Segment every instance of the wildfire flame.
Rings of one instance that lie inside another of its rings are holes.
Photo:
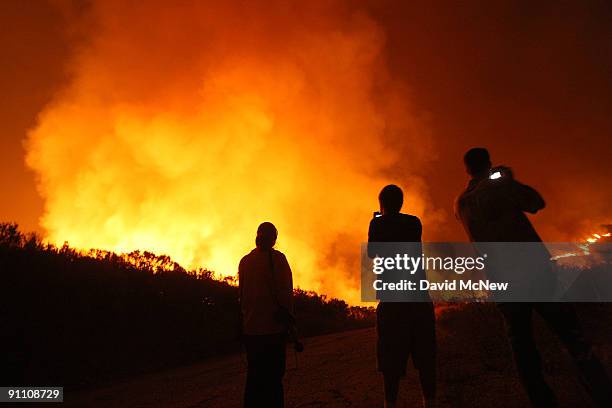
[[[393,181],[405,188],[407,210],[423,216],[426,194],[415,172],[423,167],[430,147],[428,133],[412,109],[401,84],[391,78],[385,68],[383,31],[367,15],[340,2],[294,6],[243,3],[237,5],[190,3],[97,1],[92,4],[89,39],[70,62],[71,83],[45,109],[29,136],[27,162],[38,175],[40,191],[46,202],[42,223],[49,241],[60,245],[65,241],[78,248],[97,248],[126,252],[137,249],[168,255],[186,267],[205,266],[224,276],[235,274],[240,257],[252,248],[258,223],[271,220],[279,228],[279,249],[288,255],[297,285],[358,302],[359,244],[366,239],[367,226],[381,186]],[[402,179],[388,179],[389,168]]]
[[[597,242],[603,238],[610,237],[611,235],[611,233],[606,233],[600,234],[594,233],[585,240],[589,243],[593,243]]]
[[[584,238],[583,243],[577,246],[580,248],[580,252],[568,252],[555,256],[550,259],[557,260],[565,258],[570,258],[580,256],[587,256],[591,254],[591,244],[597,243],[607,239],[611,237],[612,235],[609,231],[606,233],[594,233]]]

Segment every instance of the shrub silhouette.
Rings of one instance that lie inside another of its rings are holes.
[[[238,320],[238,291],[233,278],[216,279],[211,271],[203,269],[187,271],[167,256],[137,251],[124,255],[96,249],[83,254],[65,244],[61,247],[44,244],[36,235],[21,233],[16,224],[0,223],[0,295],[2,302],[0,313],[2,358],[0,383],[6,385],[57,384],[72,388],[103,380],[195,361],[210,356],[238,350],[237,334]],[[369,326],[374,322],[373,309],[349,306],[340,300],[297,289],[294,294],[300,332],[307,336]]]

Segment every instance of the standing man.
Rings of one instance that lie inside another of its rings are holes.
[[[536,190],[515,180],[510,169],[502,167],[492,169],[488,151],[484,148],[472,148],[464,155],[465,168],[471,178],[466,189],[458,198],[456,204],[456,213],[472,242],[542,242],[525,213],[526,212],[534,214],[545,207],[544,201]],[[576,313],[572,305],[568,303],[499,303],[498,308],[504,316],[519,375],[533,407],[557,407],[556,398],[543,377],[540,357],[534,341],[532,326],[532,314],[535,310],[559,337],[572,356],[580,372],[582,382],[596,403],[603,407],[612,406],[611,392],[612,386],[605,370],[600,362],[593,354],[590,346],[583,337]],[[539,276],[546,280],[554,272],[549,269],[541,271]]]
[[[382,372],[384,380],[385,408],[392,408],[396,406],[400,380],[405,375],[407,363],[410,355],[419,374],[425,408],[434,407],[436,391],[436,358],[435,315],[432,301],[427,292],[421,292],[413,302],[384,301],[387,297],[383,296],[377,307],[377,356],[378,370]],[[397,185],[386,185],[379,194],[380,214],[372,219],[369,226],[368,241],[368,256],[372,258],[384,255],[376,251],[384,252],[383,246],[374,243],[394,242],[399,243],[417,243],[420,249],[422,226],[418,217],[400,213],[403,203],[403,192]],[[418,274],[425,274],[421,269]]]
[[[293,311],[293,290],[291,269],[284,254],[274,249],[277,237],[277,230],[271,222],[264,222],[258,227],[256,239],[256,248],[241,259],[239,266],[239,284],[243,339],[246,350],[248,367],[244,398],[244,408],[270,407],[275,408],[284,407],[283,377],[285,372],[286,348],[287,334],[294,322]]]

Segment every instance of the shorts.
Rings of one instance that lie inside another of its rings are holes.
[[[406,368],[409,357],[412,356],[414,366],[418,369],[435,367],[436,344],[434,307],[431,302],[402,303],[398,302],[380,302],[377,308],[377,367],[379,371],[389,375],[404,376],[406,372]]]

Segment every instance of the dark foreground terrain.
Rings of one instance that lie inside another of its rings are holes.
[[[122,256],[104,251],[77,252],[66,245],[60,248],[44,244],[35,236],[21,233],[15,224],[0,224],[0,328],[0,385],[56,385],[65,387],[65,405],[79,407],[240,407],[247,363],[237,343],[238,314],[238,292],[234,282],[217,278],[207,270],[187,271],[167,257],[137,252]],[[299,330],[305,337],[306,351],[296,360],[293,351],[289,352],[285,399],[289,407],[380,407],[382,400],[382,380],[375,368],[375,338],[373,309],[347,305],[344,301],[297,289],[295,299]],[[518,382],[501,318],[494,304],[468,304],[437,309],[437,324],[440,403],[444,407],[527,407],[526,397]],[[537,317],[536,331],[547,376],[563,407],[590,407],[590,401],[579,385],[568,356]],[[607,368],[612,369],[612,304],[579,304],[578,310],[587,333]],[[403,406],[416,406],[420,399],[414,370],[410,370],[401,390]]]
[[[166,256],[137,252],[122,255],[104,251],[79,252],[66,245],[59,248],[42,243],[35,235],[21,233],[15,224],[0,223],[0,337],[0,384],[15,386],[59,384],[70,390],[183,366],[238,350],[239,318],[238,289],[231,278],[223,279],[206,270],[186,270]],[[294,293],[295,309],[300,321],[300,332],[306,337],[374,326],[373,308],[350,306],[341,300],[297,289]]]
[[[529,405],[516,376],[509,348],[504,336],[503,324],[493,305],[470,305],[438,312],[439,372],[440,402],[442,407],[524,407]],[[288,351],[288,370],[285,381],[287,407],[380,407],[382,399],[382,381],[375,369],[375,329],[362,329],[305,339],[306,351],[298,356],[297,367],[294,352]],[[90,389],[66,393],[65,400],[68,406],[163,407],[240,407],[246,364],[243,354],[235,354],[185,367],[139,377]],[[591,403],[579,384],[568,356],[544,326],[543,322],[536,318],[537,338],[540,346],[548,380],[557,394],[562,407],[590,407]],[[579,304],[579,312],[598,353],[608,369],[612,369],[612,329],[609,306]],[[400,397],[404,407],[419,406],[420,394],[417,385],[415,371],[411,368],[402,385]]]

